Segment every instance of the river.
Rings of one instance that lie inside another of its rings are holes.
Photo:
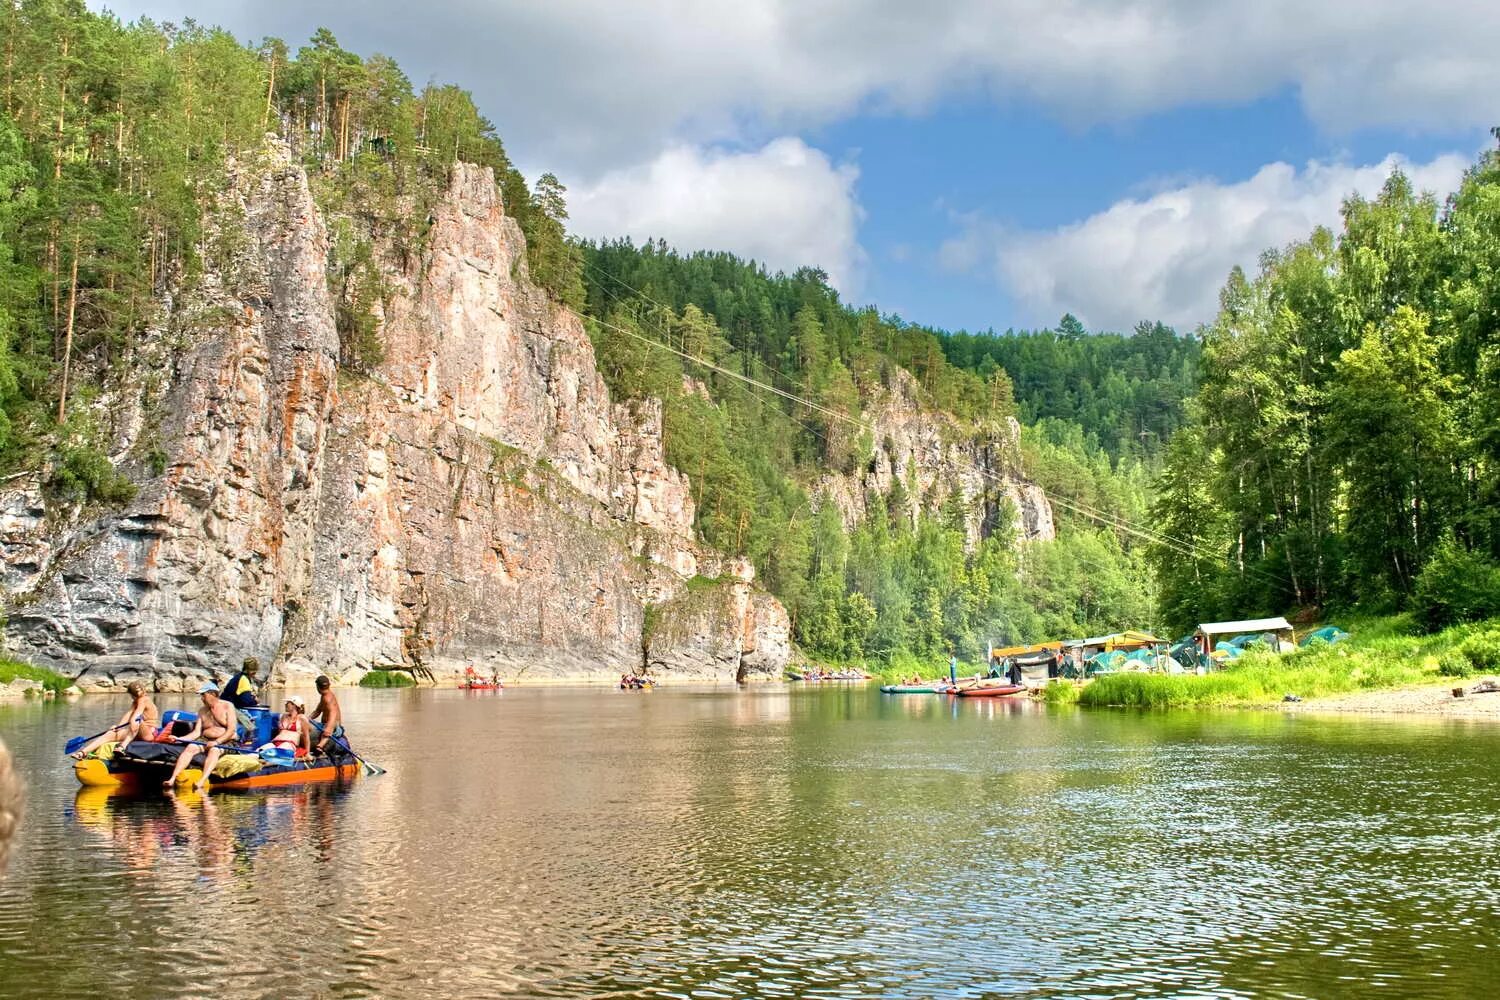
[[[1284,716],[1276,713],[1134,714],[879,695],[872,686],[760,687],[735,690],[512,689],[502,692],[342,691],[356,748],[390,772],[343,787],[132,801],[80,794],[59,750],[68,736],[96,731],[124,709],[123,698],[0,707],[0,730],[32,787],[22,838],[0,890],[0,997],[899,997],[1489,997],[1500,980],[1500,728],[1468,724]]]

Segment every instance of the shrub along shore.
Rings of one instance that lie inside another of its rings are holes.
[[[41,685],[43,690],[60,694],[69,688],[72,683],[70,679],[51,670],[8,658],[0,655],[0,687],[10,687],[13,681],[32,681]]]
[[[1350,626],[1352,638],[1336,644],[1319,644],[1282,655],[1253,650],[1208,675],[1175,675],[1132,673],[1108,674],[1082,685],[1064,681],[1049,686],[1043,694],[1049,702],[1101,707],[1166,708],[1203,707],[1264,707],[1281,703],[1290,695],[1307,702],[1370,691],[1390,690],[1446,683],[1455,688],[1478,676],[1500,672],[1500,619],[1454,626],[1437,633],[1421,635],[1407,615],[1353,622]]]

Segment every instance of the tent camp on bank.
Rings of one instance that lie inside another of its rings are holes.
[[[1200,624],[1193,634],[1194,645],[1202,656],[1216,662],[1239,656],[1247,646],[1258,643],[1273,651],[1284,653],[1296,649],[1294,628],[1285,617],[1279,617]]]

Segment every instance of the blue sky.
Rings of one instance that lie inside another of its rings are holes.
[[[1395,165],[1440,194],[1452,189],[1500,116],[1500,5],[1474,0],[1319,0],[1045,0],[747,0],[683,3],[672,0],[428,0],[418,6],[392,0],[195,0],[192,15],[250,40],[275,33],[294,45],[325,24],[353,51],[394,55],[417,82],[455,82],[472,90],[528,176],[552,169],[569,185],[573,231],[590,236],[660,236],[684,249],[729,249],[777,267],[823,266],[847,298],[926,324],[975,329],[1048,325],[1069,310],[1093,327],[1122,329],[1149,317],[1187,328],[1211,319],[1219,287],[1231,265],[1253,266],[1259,252],[1336,222],[1340,200],[1352,191],[1372,194]],[[122,16],[178,20],[190,7],[184,0],[123,0],[107,5]]]
[[[942,266],[937,250],[953,235],[955,214],[978,212],[1007,227],[1043,231],[1099,213],[1123,198],[1142,197],[1190,179],[1244,180],[1265,164],[1278,161],[1299,165],[1311,160],[1360,164],[1377,163],[1394,151],[1417,163],[1427,163],[1447,152],[1478,152],[1488,140],[1484,129],[1445,129],[1423,132],[1368,128],[1334,135],[1319,129],[1306,117],[1293,92],[1284,92],[1235,106],[1177,108],[1117,123],[1076,128],[1032,107],[998,109],[968,100],[919,118],[863,115],[813,131],[806,138],[836,157],[855,159],[860,166],[859,198],[867,211],[859,235],[869,257],[862,290],[882,307],[915,322],[973,330],[1053,324],[1059,316],[1014,299],[1001,282]]]

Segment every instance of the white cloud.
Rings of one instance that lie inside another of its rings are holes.
[[[1457,187],[1470,160],[1466,155],[1446,154],[1424,164],[1411,164],[1393,153],[1380,163],[1362,166],[1312,162],[1300,171],[1287,163],[1268,163],[1247,180],[1227,184],[1209,180],[1193,182],[1143,198],[1125,199],[1084,220],[1049,231],[1009,231],[976,217],[961,218],[961,231],[941,249],[940,260],[955,271],[980,267],[991,272],[1036,322],[1051,322],[1068,310],[1092,327],[1127,330],[1139,319],[1159,319],[1186,330],[1214,318],[1218,292],[1232,266],[1240,265],[1252,274],[1261,251],[1305,238],[1316,225],[1337,226],[1342,200],[1353,191],[1369,197],[1377,193],[1394,167],[1403,168],[1417,188],[1444,195]]]
[[[1187,104],[1244,102],[1291,88],[1315,121],[1334,132],[1361,127],[1475,128],[1500,122],[1500,5],[1490,0],[1439,0],[1418,6],[1407,0],[1012,0],[823,0],[741,0],[733,5],[672,0],[428,0],[422,4],[375,0],[356,5],[334,0],[108,0],[119,13],[179,19],[189,11],[202,22],[222,23],[250,38],[276,32],[296,42],[325,22],[353,49],[388,52],[403,61],[419,84],[433,74],[472,88],[509,143],[532,159],[576,173],[601,174],[612,162],[639,162],[676,143],[745,142],[841,118],[868,106],[916,112],[949,93],[984,94],[999,102],[1033,101],[1074,124],[1107,123]]]
[[[606,173],[595,181],[575,184],[568,192],[571,232],[600,239],[628,235],[639,241],[659,237],[681,250],[728,250],[772,268],[790,271],[805,265],[823,267],[834,286],[846,295],[856,294],[864,254],[856,240],[861,211],[854,191],[859,170],[852,164],[835,165],[825,154],[796,138],[782,137],[750,152],[674,146],[642,165]]]

